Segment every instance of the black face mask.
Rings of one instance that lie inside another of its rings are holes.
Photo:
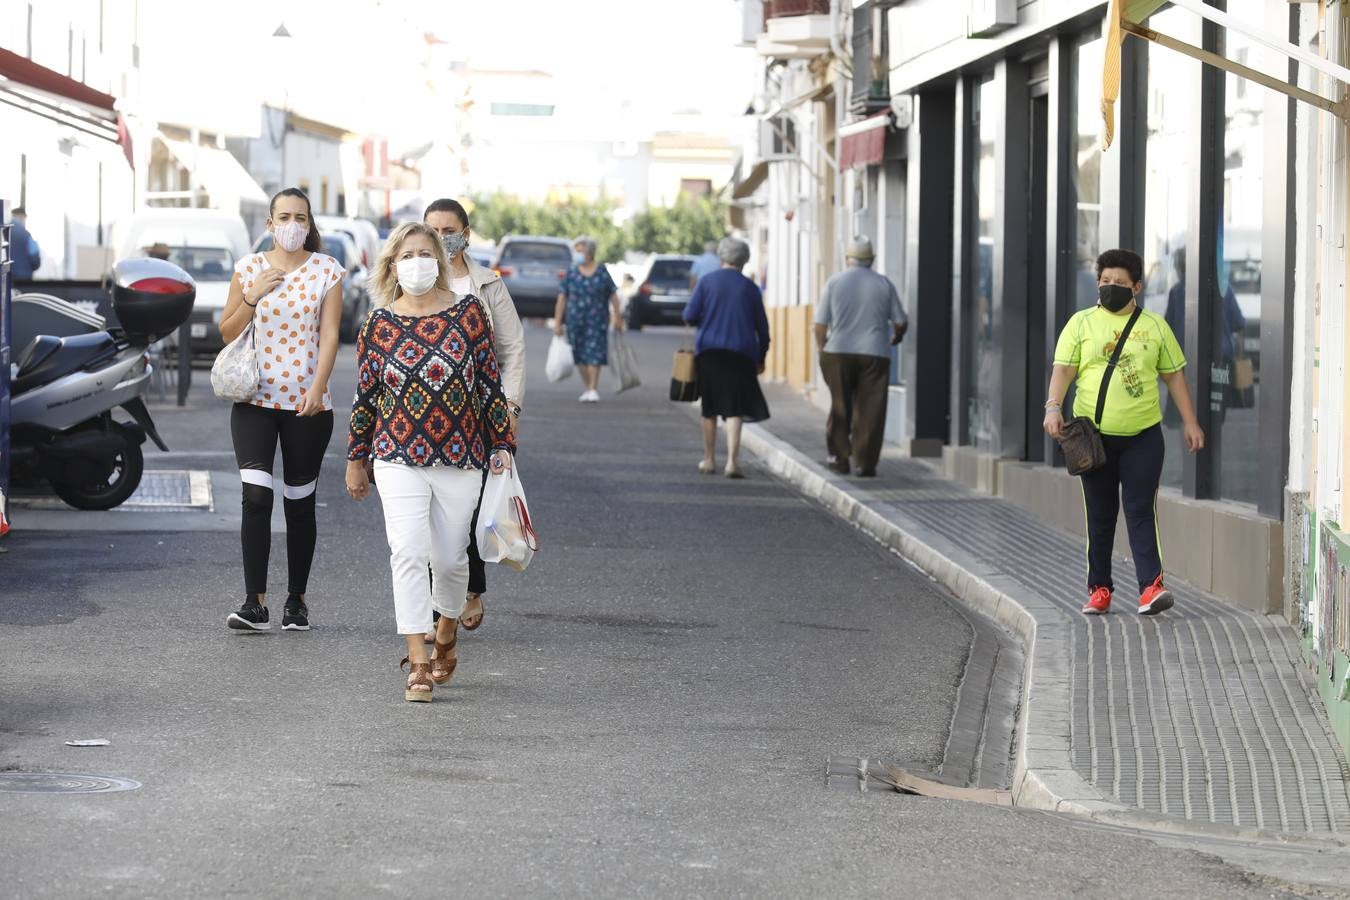
[[[1115,284],[1099,285],[1099,299],[1101,306],[1110,312],[1115,313],[1120,311],[1126,307],[1135,296],[1131,287]]]

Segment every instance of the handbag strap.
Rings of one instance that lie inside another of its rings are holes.
[[[1107,367],[1099,387],[1094,422],[1099,428],[1104,411],[1109,382],[1133,328],[1143,311],[1142,307],[1136,305],[1136,308],[1119,336],[1114,350],[1108,362]]]

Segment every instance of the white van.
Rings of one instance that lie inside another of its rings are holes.
[[[154,245],[161,244],[168,246],[170,260],[188,272],[196,280],[197,294],[192,314],[189,321],[193,353],[214,354],[223,346],[217,326],[225,305],[234,262],[248,253],[250,244],[246,227],[241,217],[236,214],[220,210],[193,208],[149,208],[113,223],[113,243],[118,259],[134,256],[145,256]]]

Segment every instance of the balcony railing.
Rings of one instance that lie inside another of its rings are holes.
[[[766,24],[771,19],[810,15],[828,15],[830,11],[830,0],[764,0],[764,20]]]

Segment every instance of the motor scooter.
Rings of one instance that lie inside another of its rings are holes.
[[[148,436],[163,452],[169,449],[158,433],[143,399],[153,371],[146,351],[151,344],[172,332],[189,317],[196,296],[193,278],[171,262],[150,258],[131,258],[116,263],[112,279],[112,307],[118,326],[90,332],[87,315],[72,305],[71,318],[83,317],[69,328],[45,328],[62,334],[38,334],[19,349],[12,367],[11,424],[11,481],[18,486],[35,486],[45,480],[63,501],[82,510],[109,510],[126,501],[140,484],[144,465],[142,446]],[[131,415],[132,422],[116,421],[112,415],[119,406]],[[59,308],[56,301],[44,304],[48,314]]]

